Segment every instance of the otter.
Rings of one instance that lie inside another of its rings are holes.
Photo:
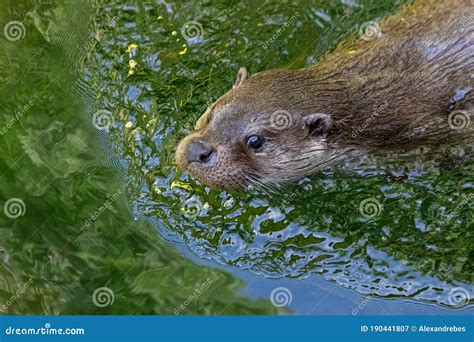
[[[250,76],[245,67],[239,70],[233,88],[213,103],[197,121],[195,131],[180,142],[176,152],[176,164],[210,186],[229,189],[252,185],[279,184],[300,179],[355,153],[365,152],[374,149],[431,141],[442,136],[471,135],[470,116],[474,107],[473,85],[474,69],[474,6],[472,0],[420,0],[402,6],[399,12],[378,23],[374,22],[356,43],[344,42],[315,65],[303,69],[265,71]]]

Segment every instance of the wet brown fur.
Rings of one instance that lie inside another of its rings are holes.
[[[258,73],[243,81],[216,101],[199,120],[195,132],[183,140],[178,148],[176,157],[178,165],[210,185],[233,188],[250,184],[269,184],[298,179],[318,170],[354,150],[363,150],[416,142],[427,137],[436,137],[451,130],[447,129],[447,118],[451,110],[466,110],[470,116],[474,103],[473,90],[468,91],[462,99],[452,102],[457,90],[473,88],[474,62],[474,6],[471,0],[422,0],[402,6],[399,12],[380,23],[381,36],[371,41],[362,40],[353,47],[349,41],[344,43],[314,66],[298,70],[275,70]],[[202,140],[216,148],[218,156],[216,165],[190,165],[186,161],[183,152],[190,139]],[[327,113],[334,123],[329,131],[314,135],[305,126],[303,118],[312,113]],[[292,114],[292,123],[286,130],[276,130],[269,126],[269,115],[278,110],[284,110]],[[245,137],[255,133],[263,135],[267,141],[265,148],[260,154],[249,151],[245,144]]]

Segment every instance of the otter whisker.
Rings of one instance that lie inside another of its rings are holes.
[[[245,178],[249,181],[250,185],[257,189],[258,189],[265,194],[271,195],[271,192],[265,187],[267,186],[257,179],[249,177],[250,176],[245,176]]]
[[[250,185],[255,187],[259,187],[263,186],[258,180],[253,178],[248,175],[245,175],[246,180],[250,183]],[[265,191],[265,189],[261,189],[264,191]]]
[[[310,171],[320,169],[322,165],[330,163],[330,162],[340,156],[338,155],[340,154],[332,153],[331,155],[323,158],[319,158],[315,160],[311,163],[305,166],[299,167],[295,169],[298,170],[308,170]]]
[[[249,179],[252,179],[256,185],[257,185],[262,188],[263,192],[267,193],[269,195],[274,195],[276,191],[278,190],[273,187],[272,188],[272,184],[263,182],[261,181],[260,176],[257,176],[253,174],[249,174]]]
[[[260,183],[265,184],[266,186],[271,188],[271,190],[275,193],[281,193],[282,189],[285,192],[290,192],[290,191],[287,186],[283,184],[279,181],[273,179],[264,175],[260,175],[256,176],[259,178]],[[264,182],[260,180],[264,180],[266,182]]]
[[[261,191],[270,196],[272,196],[271,197],[275,195],[276,191],[275,189],[271,187],[272,186],[267,183],[263,182],[260,180],[255,180],[256,182],[259,186]]]

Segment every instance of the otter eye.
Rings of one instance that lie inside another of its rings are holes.
[[[264,140],[263,138],[257,135],[252,135],[247,138],[247,142],[246,142],[248,147],[254,150],[258,150],[259,149],[263,146]]]

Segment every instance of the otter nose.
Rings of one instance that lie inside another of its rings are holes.
[[[188,143],[186,147],[186,157],[190,163],[191,162],[205,163],[209,161],[211,157],[214,152],[212,148],[201,142],[192,140]]]

